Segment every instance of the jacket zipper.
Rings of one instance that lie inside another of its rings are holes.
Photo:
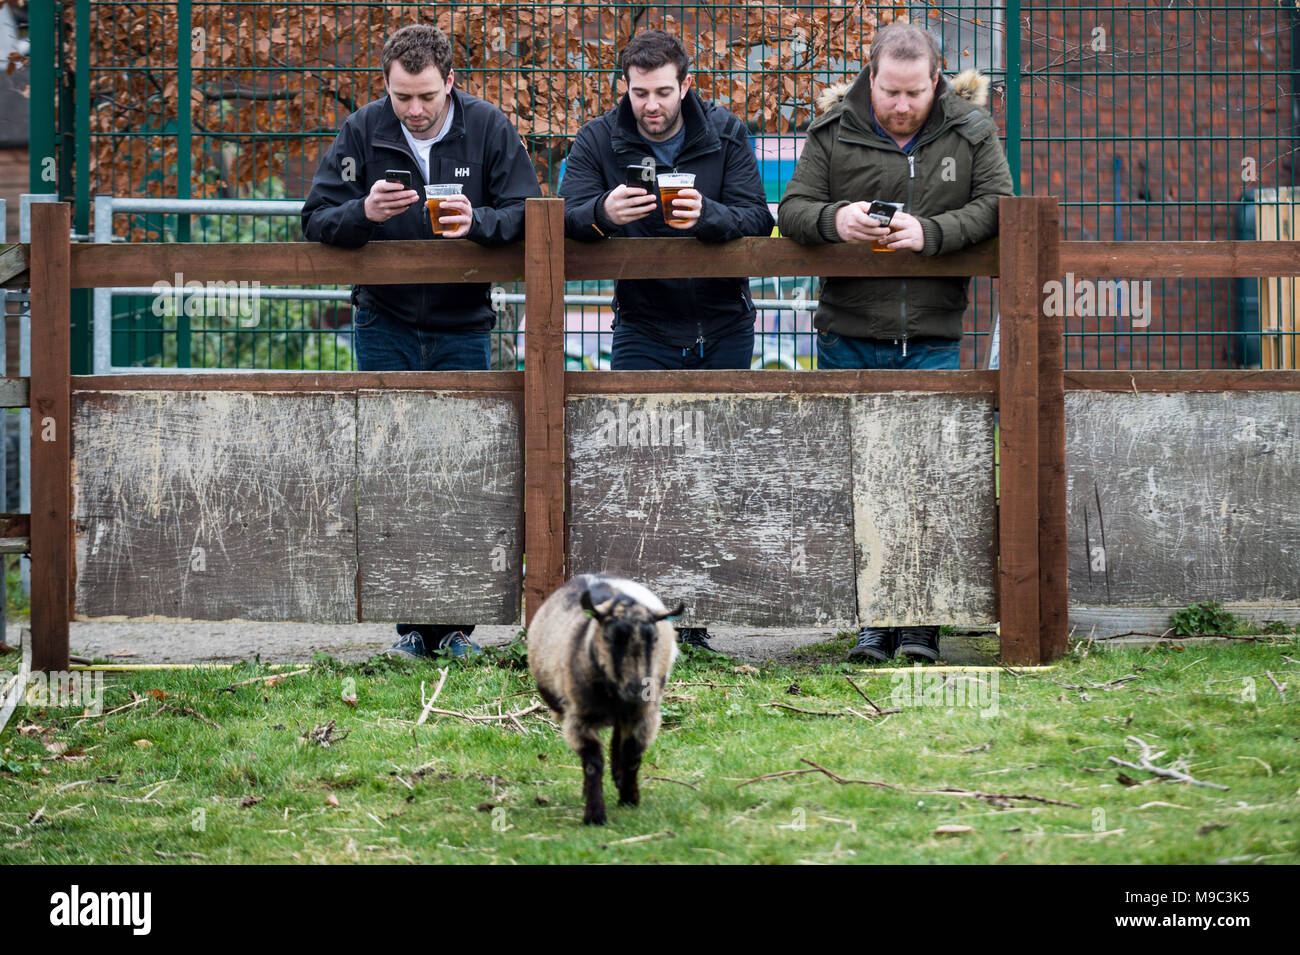
[[[907,354],[907,319],[906,310],[907,288],[907,280],[903,278],[901,286],[900,312],[902,327],[902,348],[901,355],[905,358]],[[907,154],[909,170],[907,200],[906,209],[910,211],[913,205],[914,159],[913,154]]]

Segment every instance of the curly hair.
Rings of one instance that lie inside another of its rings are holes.
[[[389,76],[391,64],[398,61],[406,72],[414,75],[422,72],[430,66],[435,66],[445,82],[452,69],[452,44],[444,32],[436,26],[424,24],[415,24],[401,28],[389,37],[382,50],[381,65],[385,78]]]

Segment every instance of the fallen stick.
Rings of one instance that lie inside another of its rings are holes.
[[[765,774],[745,780],[738,784],[735,788],[740,788],[759,781],[788,776],[815,773],[819,770],[809,769],[794,769]]]
[[[611,846],[637,843],[667,837],[672,839],[676,835],[670,830],[666,830],[662,832],[646,834],[627,838],[604,844],[606,847]]]
[[[1287,684],[1279,684],[1272,672],[1266,670],[1265,674],[1273,685],[1284,701]]]
[[[418,726],[424,723],[428,718],[433,708],[433,704],[438,698],[449,673],[449,668],[440,668],[440,679],[432,695],[424,706],[423,710],[415,725]],[[424,700],[424,684],[422,680],[421,685],[421,699]]]
[[[287,673],[281,673],[256,677],[234,683],[222,688],[217,692],[234,692],[235,688],[260,682],[268,687],[276,685],[284,679],[293,676],[311,672],[311,668],[305,668]]]
[[[1077,804],[1028,794],[1012,794],[990,793],[952,788],[925,790],[908,790],[909,793],[924,795],[951,795],[982,799],[992,802],[1006,804],[1010,801],[1028,801],[1073,808],[1083,808]]]
[[[646,776],[646,781],[654,780],[674,783],[691,789],[698,792],[699,787],[691,783],[667,777],[655,776]]]
[[[216,728],[222,730],[222,726],[214,721],[191,709],[169,704],[163,704],[157,711],[146,718],[151,719],[166,711],[172,711],[177,712],[197,718],[203,722]]]
[[[857,784],[889,789],[897,791],[902,789],[902,787],[892,784],[879,781],[848,779],[838,776],[830,771],[806,758],[801,758],[801,762],[811,766],[814,770],[827,776],[840,785]]]
[[[883,711],[858,687],[851,677],[845,676],[846,680],[853,689],[870,705],[877,715],[883,715]]]
[[[1137,764],[1112,756],[1108,757],[1108,761],[1124,767],[1151,773],[1157,776],[1208,788],[1212,788],[1224,791],[1229,790],[1228,786],[1198,780],[1188,774],[1177,770],[1153,765],[1152,760],[1161,756],[1164,752],[1152,754],[1152,747],[1143,740],[1134,736],[1128,736],[1125,740],[1135,742],[1142,750]]]
[[[486,715],[476,715],[455,711],[433,708],[429,709],[429,713],[458,717],[473,722],[500,722],[528,715],[545,708],[541,703],[537,703],[527,708],[510,713],[497,715],[490,714]]]

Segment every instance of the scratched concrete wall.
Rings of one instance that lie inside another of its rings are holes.
[[[446,624],[515,623],[520,620],[522,580],[523,510],[522,420],[517,395],[453,395],[412,392],[361,392],[358,398],[357,482],[362,611],[363,620]]]
[[[149,392],[74,394],[74,512],[77,579],[76,612],[81,618],[109,616],[345,622],[355,619],[354,401],[351,396]]]
[[[668,396],[570,398],[567,417],[571,572],[619,572],[644,582],[668,601],[685,600],[688,622],[764,626],[851,626],[860,622],[963,623],[993,620],[993,496],[991,399],[961,396],[878,395],[865,400],[831,396]]]
[[[975,625],[997,620],[994,581],[996,571],[993,400],[991,396],[936,394],[882,394],[852,396],[854,530],[857,550],[857,597],[860,622],[878,625]]]
[[[1075,391],[1066,394],[1068,527],[1070,603],[1077,606],[1183,606],[1208,599],[1275,603],[1300,601],[1300,394],[1239,392],[1148,395]]]

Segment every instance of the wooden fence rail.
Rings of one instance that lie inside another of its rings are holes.
[[[54,671],[68,666],[68,623],[75,612],[75,550],[73,513],[72,394],[140,391],[308,393],[442,391],[473,395],[500,392],[523,396],[525,602],[529,616],[567,573],[565,402],[572,396],[681,394],[748,395],[867,395],[896,392],[989,395],[1000,409],[1001,508],[997,526],[997,608],[1004,661],[1027,664],[1060,656],[1067,646],[1065,389],[1156,391],[1201,390],[1300,390],[1300,372],[1063,372],[1064,328],[1041,308],[1044,283],[1068,271],[1092,277],[1269,276],[1297,271],[1300,243],[1060,243],[1056,199],[1035,197],[1001,200],[1001,238],[952,256],[865,255],[860,245],[805,247],[783,239],[744,239],[713,247],[682,239],[627,239],[587,245],[564,240],[562,199],[529,199],[524,243],[487,250],[468,242],[385,242],[349,251],[310,243],[179,245],[71,245],[67,204],[34,205],[30,269],[32,308],[32,624],[35,668]],[[999,276],[1001,284],[1001,367],[998,371],[692,372],[564,372],[564,281],[582,279],[775,275]],[[406,282],[525,281],[529,356],[523,372],[178,373],[158,375],[70,376],[69,290],[100,285],[150,285],[180,273],[188,280],[296,285]]]

